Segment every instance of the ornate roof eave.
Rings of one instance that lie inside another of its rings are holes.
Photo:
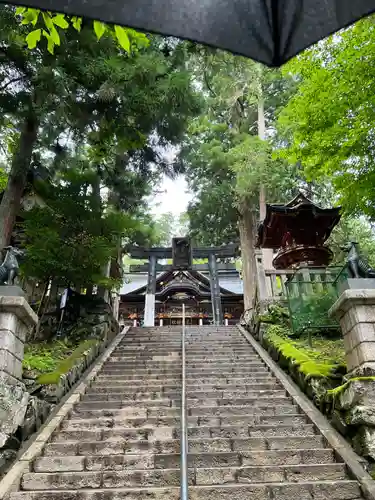
[[[278,249],[281,245],[281,237],[276,238],[269,234],[271,228],[277,226],[277,220],[283,220],[283,217],[292,218],[299,215],[302,216],[303,213],[310,213],[314,219],[320,219],[326,225],[325,240],[329,237],[333,229],[338,223],[341,217],[341,207],[323,208],[315,204],[300,191],[295,198],[285,205],[277,204],[266,204],[266,214],[264,220],[258,228],[257,247]]]
[[[210,296],[210,280],[199,271],[179,271],[183,274],[191,281],[190,285],[190,289],[203,296]],[[168,288],[168,294],[174,289],[181,291],[182,287],[189,288],[189,284],[186,280],[182,286],[178,283],[170,286],[166,285],[163,290],[156,291],[156,296],[161,296],[165,295],[164,290]],[[158,276],[156,282],[156,287],[171,278],[174,279],[176,271],[167,271]],[[144,295],[146,293],[147,285],[142,285],[141,287],[133,291],[129,294],[123,295],[123,297],[128,296]],[[236,294],[220,286],[220,291],[222,296],[235,296]],[[203,289],[201,288],[203,284]]]

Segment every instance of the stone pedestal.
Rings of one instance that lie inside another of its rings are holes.
[[[349,377],[368,376],[375,376],[375,289],[354,289],[348,288],[342,294],[329,312],[330,315],[335,317],[339,320],[344,339],[345,352]]]
[[[375,336],[375,295],[374,280],[349,279],[341,285],[343,291],[337,302],[333,306],[329,313],[339,320],[344,338],[344,342],[348,373],[347,377],[348,382],[335,397],[334,404],[335,410],[350,431],[351,441],[356,452],[375,461],[375,377]],[[356,290],[355,286],[362,286]]]
[[[8,383],[15,384],[22,379],[22,365],[24,354],[24,345],[26,338],[27,331],[38,323],[38,318],[29,305],[24,297],[20,296],[12,296],[0,295],[0,379],[4,380]]]

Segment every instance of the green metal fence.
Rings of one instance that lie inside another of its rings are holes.
[[[297,271],[287,279],[285,284],[286,294],[290,315],[293,332],[299,334],[318,330],[334,334],[339,332],[339,323],[334,319],[329,317],[328,311],[339,296],[340,283],[346,279],[348,275],[346,267],[336,267],[332,266],[325,269],[317,268],[306,268]]]

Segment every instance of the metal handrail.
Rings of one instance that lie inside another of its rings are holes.
[[[181,402],[181,448],[180,446],[181,460],[180,464],[181,468],[181,480],[180,484],[181,492],[180,500],[188,500],[188,470],[187,459],[188,447],[186,417],[186,361],[185,338],[185,303],[182,306],[182,379]]]

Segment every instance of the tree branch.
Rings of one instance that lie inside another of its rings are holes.
[[[207,73],[208,72],[204,71],[204,80],[207,87],[209,91],[213,96],[213,97],[217,97],[217,95],[213,89],[212,88],[208,80]]]
[[[23,77],[18,77],[14,78],[10,80],[5,84],[1,87],[0,86],[0,91],[4,91],[9,85],[18,81],[23,80]]]

